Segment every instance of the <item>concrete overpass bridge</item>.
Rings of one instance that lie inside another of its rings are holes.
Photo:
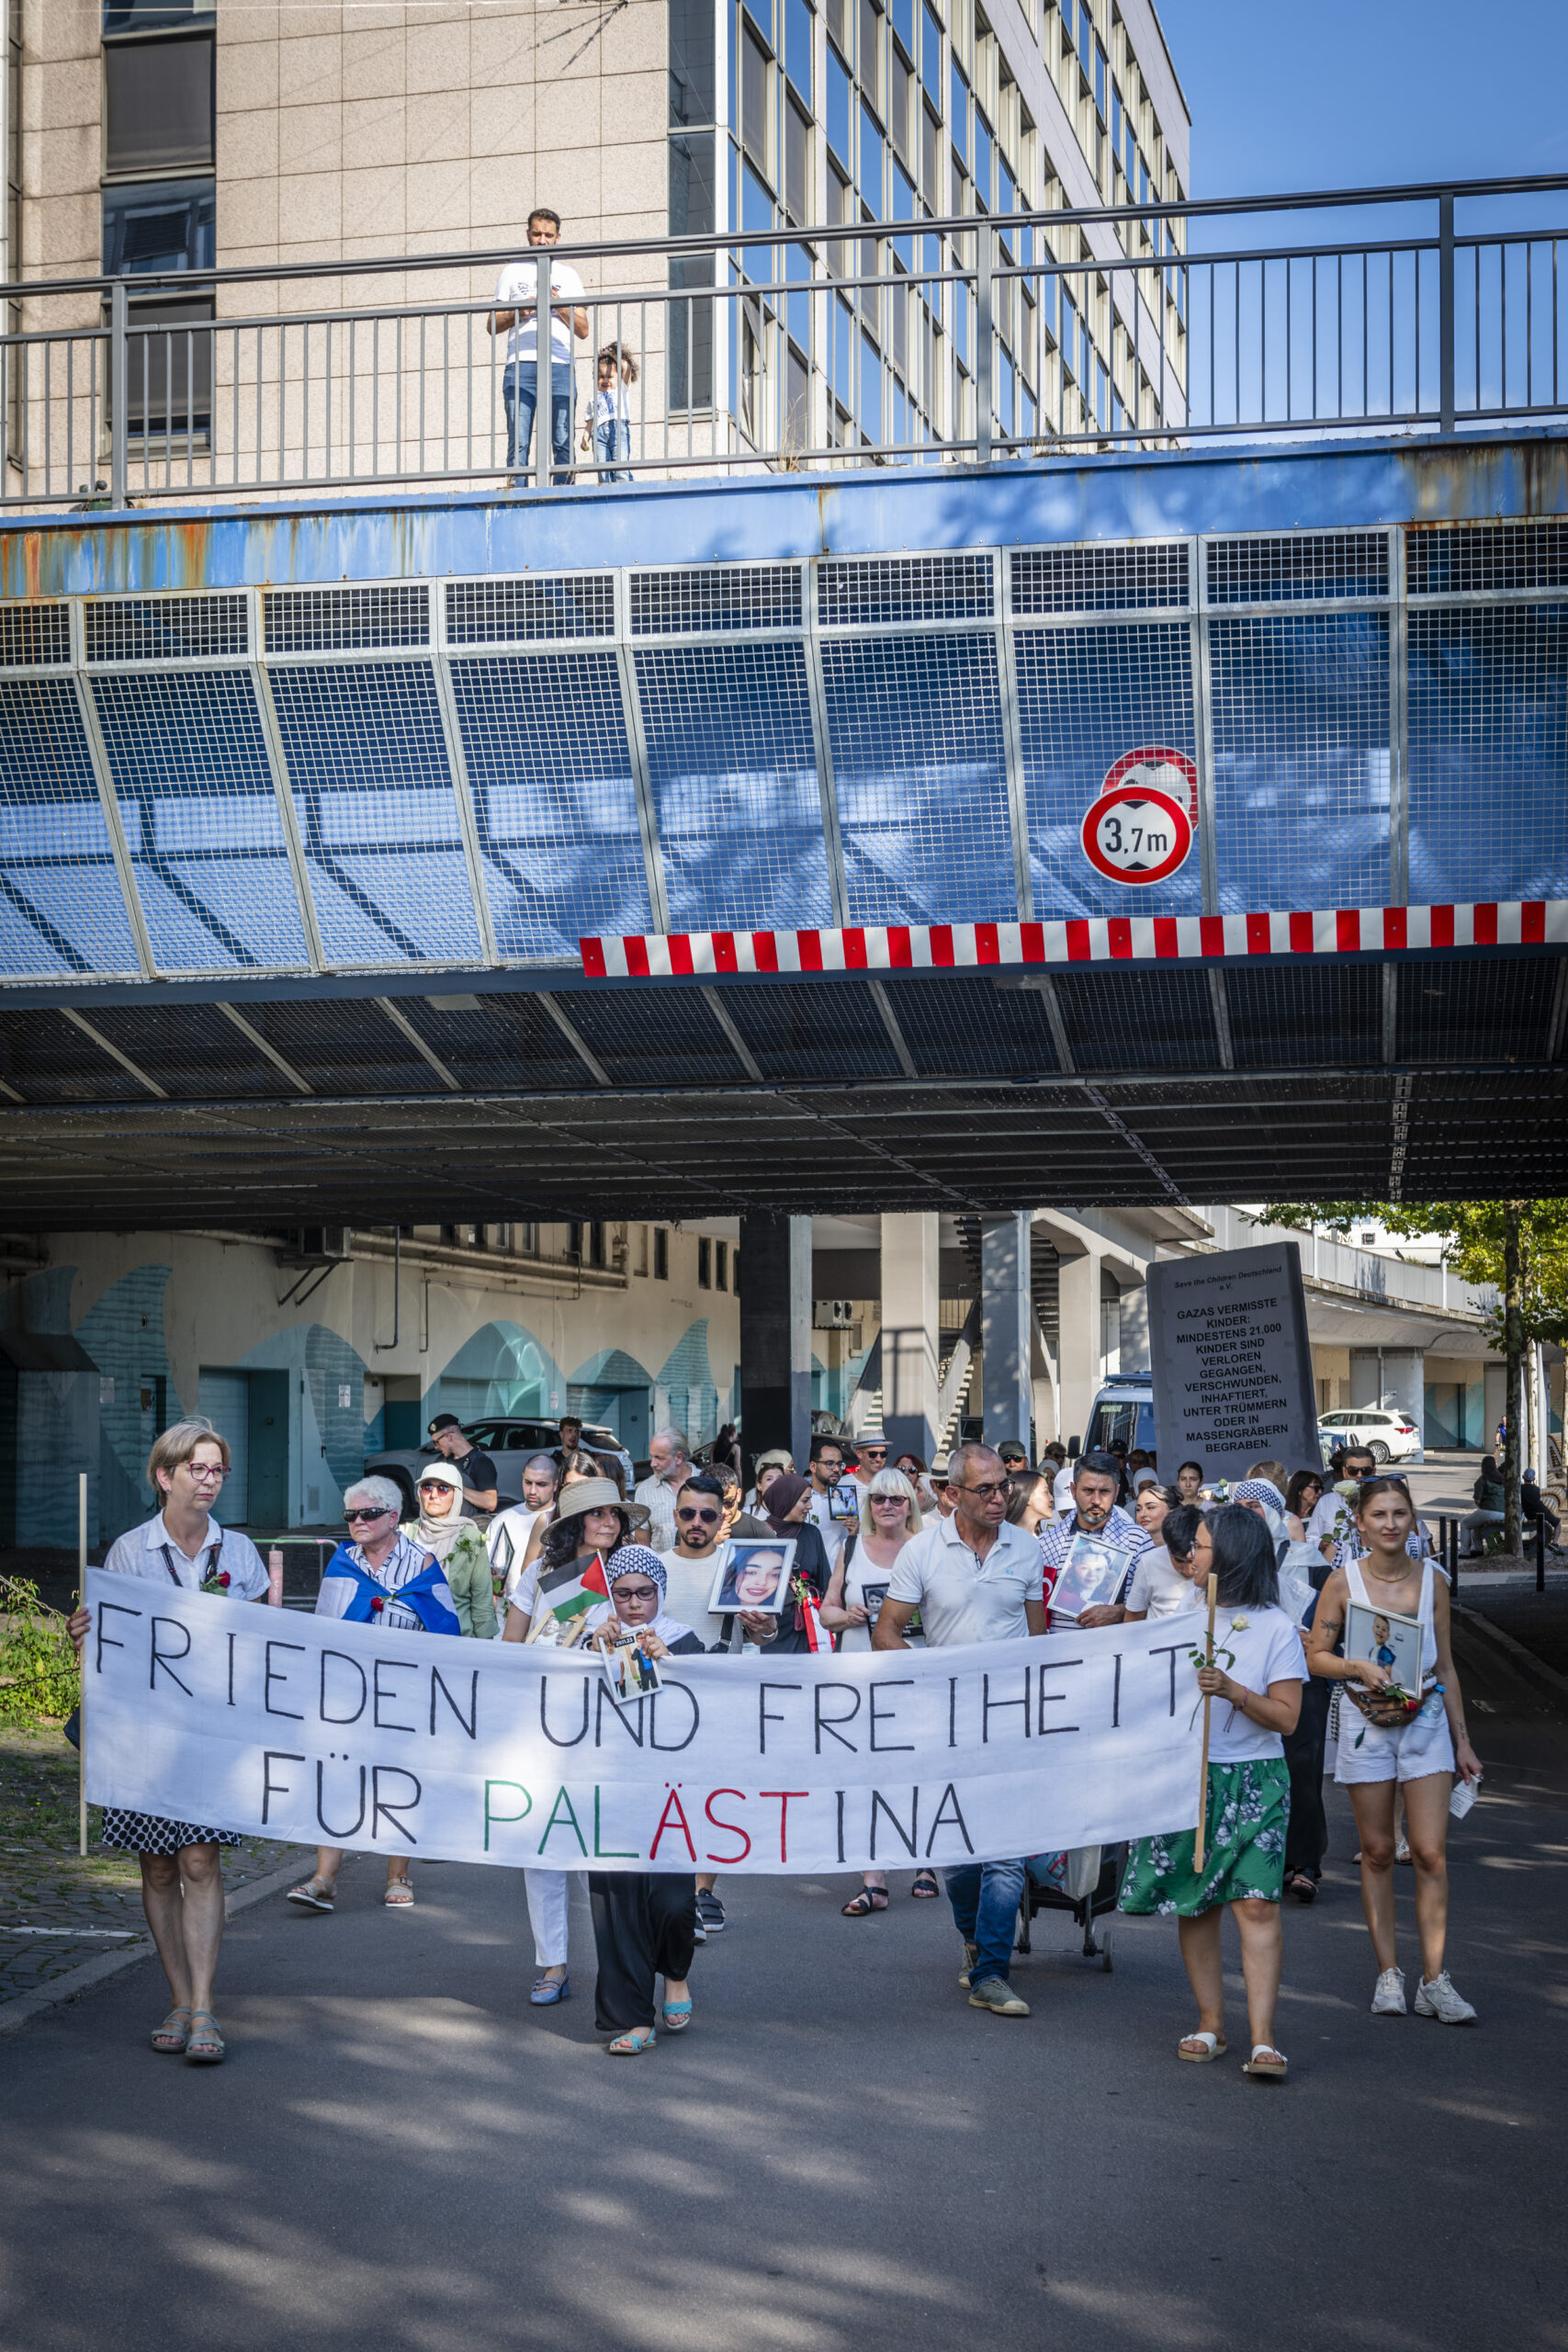
[[[1524,356],[1483,334],[1481,243],[1454,236],[1451,192],[1431,237],[1386,243],[1433,278],[1427,328],[1390,308],[1389,397],[1349,414],[1317,363],[1248,349],[1255,407],[1215,408],[1215,300],[1191,307],[1181,408],[1027,439],[995,411],[997,323],[976,353],[980,415],[998,430],[799,455],[776,436],[638,458],[630,485],[474,489],[473,445],[415,463],[407,441],[356,495],[329,437],[320,489],[247,442],[223,478],[220,388],[244,341],[221,307],[206,357],[164,349],[161,436],[147,410],[153,335],[109,287],[108,322],[69,329],[107,369],[112,488],[100,508],[68,513],[42,474],[10,493],[0,544],[0,1141],[10,1225],[274,1226],[425,1219],[941,1210],[1562,1189],[1568,986],[1568,501],[1555,301],[1538,300]],[[991,266],[1044,283],[1066,265],[972,222],[943,251],[977,301]],[[717,272],[715,317],[762,301],[740,253]],[[1504,272],[1535,259],[1524,234],[1497,241]],[[1455,297],[1475,261],[1474,319]]]

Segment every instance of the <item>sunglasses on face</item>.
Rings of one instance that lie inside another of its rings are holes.
[[[434,1481],[428,1481],[420,1483],[419,1491],[422,1495],[446,1493],[453,1491],[446,1482]]]
[[[862,1453],[863,1458],[886,1460],[886,1448],[883,1447],[862,1447]]]
[[[375,1520],[390,1514],[387,1506],[346,1509],[344,1515],[346,1523],[351,1524]]]
[[[677,1509],[675,1518],[682,1522],[717,1525],[721,1513],[713,1510],[702,1510],[687,1507]]]

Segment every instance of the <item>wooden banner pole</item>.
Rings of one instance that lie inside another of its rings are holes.
[[[1203,1719],[1198,1820],[1194,1846],[1194,1870],[1201,1872],[1205,1859],[1207,1793],[1207,1774],[1209,1756],[1212,1698],[1206,1693],[1203,1699]],[[1206,1663],[1212,1668],[1214,1657],[1214,1634],[1217,1600],[1217,1576],[1211,1574],[1207,1580],[1208,1620],[1205,1656]]]
[[[87,1810],[85,1772],[85,1670],[79,1670],[78,1718],[77,1722],[79,1855],[85,1858],[87,1853]],[[88,1535],[88,1485],[87,1473],[79,1474],[78,1543],[78,1586],[76,1605],[80,1610],[85,1604],[85,1575],[87,1563]]]

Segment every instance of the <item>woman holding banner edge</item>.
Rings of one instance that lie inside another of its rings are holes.
[[[241,1833],[105,1806],[101,1842],[139,1855],[144,1911],[172,1996],[171,2010],[151,2036],[153,2050],[201,2065],[221,2063],[226,2047],[209,2005],[226,1913],[220,1848],[242,1844]],[[156,1437],[148,1458],[146,1482],[164,1500],[153,1519],[115,1539],[105,1558],[104,1570],[237,1600],[265,1601],[268,1571],[248,1537],[213,1523],[210,1516],[230,1467],[230,1444],[205,1419],[190,1419],[175,1424]],[[79,1660],[92,1621],[85,1606],[70,1616],[69,1629]]]
[[[1195,1869],[1195,1831],[1139,1838],[1131,1850],[1119,1907],[1126,1913],[1177,1915],[1182,1957],[1200,2011],[1198,2028],[1179,2041],[1178,2057],[1200,2064],[1225,2054],[1221,1906],[1229,1905],[1240,1937],[1252,2051],[1243,2070],[1255,2079],[1282,2081],[1288,2063],[1272,2040],[1282,1960],[1280,1914],[1290,1785],[1281,1736],[1295,1729],[1307,1668],[1299,1629],[1279,1604],[1274,1545],[1265,1523],[1242,1505],[1216,1510],[1194,1547],[1194,1581],[1215,1576],[1220,1606],[1214,1631],[1214,1666],[1205,1666],[1201,1647],[1192,1652],[1198,1694],[1213,1703],[1207,1778],[1207,1854],[1202,1871]]]

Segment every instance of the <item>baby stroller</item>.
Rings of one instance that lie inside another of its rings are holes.
[[[1032,1951],[1031,1922],[1042,1909],[1069,1912],[1083,1934],[1082,1953],[1085,1958],[1099,1958],[1104,1973],[1111,1973],[1113,1965],[1109,1930],[1096,1939],[1094,1919],[1116,1909],[1128,1851],[1125,1842],[1111,1846],[1087,1848],[1028,1858],[1015,1950],[1023,1954]]]

